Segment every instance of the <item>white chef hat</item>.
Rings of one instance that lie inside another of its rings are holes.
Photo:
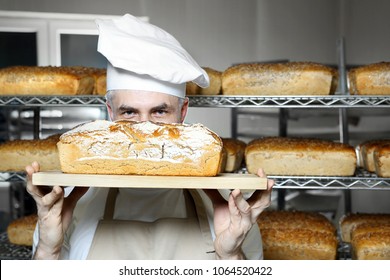
[[[98,51],[107,58],[108,62],[107,71],[107,91],[111,90],[128,89],[160,92],[173,95],[184,98],[186,82],[192,81],[202,87],[209,87],[209,78],[207,74],[195,61],[173,36],[160,28],[149,23],[143,21],[131,15],[127,14],[120,18],[105,20],[100,19],[96,20],[99,31]]]

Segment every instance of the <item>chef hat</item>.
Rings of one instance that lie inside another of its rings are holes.
[[[166,93],[180,97],[184,97],[186,82],[192,81],[202,87],[209,87],[209,78],[207,74],[194,60],[173,36],[158,27],[143,21],[131,15],[127,14],[118,19],[106,20],[98,19],[96,21],[99,31],[98,51],[107,58],[108,62],[107,71],[107,90],[124,89],[142,90]]]

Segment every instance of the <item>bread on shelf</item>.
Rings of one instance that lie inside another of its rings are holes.
[[[390,177],[390,140],[388,144],[381,145],[375,149],[373,157],[374,158],[375,170],[376,174],[380,177]]]
[[[234,172],[238,170],[242,165],[244,157],[245,151],[246,143],[238,139],[230,138],[222,138],[223,145],[226,150],[226,164],[224,170],[224,172]]]
[[[92,94],[94,88],[95,80],[88,72],[83,69],[85,67],[57,66],[11,66],[0,69],[0,95],[87,95]]]
[[[168,176],[214,176],[218,174],[222,158],[222,141],[219,136],[201,124],[167,124],[147,122],[135,122],[123,120],[114,122],[101,120],[85,123],[61,135],[58,145],[61,169],[65,173],[107,174],[163,175]]]
[[[245,152],[245,160],[247,169],[249,173],[256,174],[259,168],[263,168],[264,172],[268,175],[305,176],[350,176],[354,175],[356,169],[357,157],[354,147],[347,144],[339,143],[328,140],[310,138],[288,137],[262,137],[264,138],[255,139],[248,143]]]
[[[203,67],[204,71],[205,70],[209,77],[210,83],[209,87],[205,88],[203,88],[192,82],[188,82],[186,85],[186,95],[218,95],[221,93],[222,83],[221,79],[222,73],[223,72],[214,69],[210,67]]]
[[[55,134],[45,139],[23,140],[10,140],[0,144],[0,171],[22,172],[25,171],[25,167],[35,161],[39,162],[41,171],[49,171],[60,170],[60,164],[57,146],[60,136],[60,134]]]
[[[355,228],[361,224],[365,224],[369,223],[374,224],[390,224],[390,214],[382,213],[348,213],[340,218],[339,224],[340,228],[340,232],[342,241],[347,242],[351,242],[352,233]]]
[[[33,234],[37,223],[38,217],[35,213],[30,215],[26,216],[17,219],[11,222],[7,227],[7,235],[10,243],[18,245],[32,246],[33,242]]]
[[[286,211],[269,210],[263,212],[258,219],[258,225],[261,233],[263,244],[263,249],[264,259],[269,260],[331,260],[336,259],[338,243],[336,233],[336,229],[330,221],[324,216],[318,213],[301,211]]]
[[[332,94],[337,86],[337,79],[338,75],[336,69],[322,64],[311,62],[288,62],[284,63],[259,63],[237,64],[226,69],[222,74],[222,91],[224,95],[319,95],[327,95]]]
[[[374,63],[352,68],[348,72],[349,90],[351,94],[356,95],[390,95],[390,62],[380,62],[378,63]]]
[[[390,139],[371,139],[363,142],[359,144],[362,164],[364,169],[370,172],[376,172],[374,154],[375,150],[382,145],[386,144],[390,144]]]

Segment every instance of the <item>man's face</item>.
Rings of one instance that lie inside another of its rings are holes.
[[[136,91],[122,91],[117,91],[112,94],[111,102],[107,102],[107,107],[111,120],[113,121],[121,119],[126,119],[136,121],[147,121],[167,123],[179,123],[183,122],[187,111],[188,103],[186,99],[182,107],[179,98],[171,95],[156,92]]]

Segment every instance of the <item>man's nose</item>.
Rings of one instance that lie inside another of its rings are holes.
[[[151,119],[150,115],[146,114],[142,114],[139,116],[139,120],[137,121],[151,121]]]

